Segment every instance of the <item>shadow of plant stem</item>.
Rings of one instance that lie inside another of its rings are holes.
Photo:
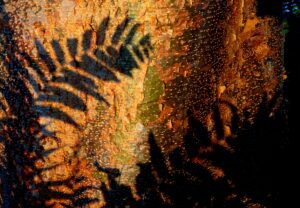
[[[268,116],[273,110],[275,99],[274,101],[262,103],[254,123],[236,132],[237,137],[231,140],[229,144],[234,151],[230,151],[222,146],[211,142],[209,133],[204,125],[195,118],[192,114],[188,114],[189,128],[184,138],[184,146],[174,150],[166,156],[160,148],[153,133],[149,133],[150,162],[139,165],[141,171],[137,178],[136,183],[137,192],[141,199],[136,201],[129,187],[119,184],[116,179],[120,174],[120,170],[104,168],[96,164],[97,170],[107,174],[109,184],[102,184],[100,188],[107,203],[105,207],[243,207],[260,204],[271,207],[275,207],[276,199],[272,198],[277,193],[278,187],[273,188],[274,180],[269,177],[279,166],[271,157],[279,158],[284,152],[281,147],[285,136],[283,129],[284,113],[279,112],[273,117]],[[63,94],[81,105],[59,100],[59,90],[50,83],[65,83],[94,97],[104,102],[104,98],[98,94],[95,84],[92,80],[64,66],[65,62],[63,50],[56,41],[51,42],[58,60],[65,76],[53,76],[48,79],[39,63],[32,59],[25,52],[20,52],[13,41],[13,32],[7,25],[5,32],[1,31],[1,44],[5,46],[6,53],[1,53],[1,60],[4,64],[3,75],[0,79],[2,99],[1,106],[7,114],[7,118],[0,120],[2,137],[1,141],[5,144],[6,170],[9,174],[1,174],[1,181],[6,180],[5,190],[2,190],[2,207],[43,207],[48,199],[66,199],[68,203],[60,202],[63,207],[83,207],[99,199],[80,197],[84,191],[96,189],[92,186],[82,186],[74,188],[86,178],[80,176],[68,178],[64,180],[43,182],[36,184],[34,178],[43,172],[58,166],[38,169],[34,162],[56,151],[56,149],[44,151],[41,140],[45,137],[38,122],[39,115],[36,111],[35,101],[27,87],[25,80],[29,80],[40,95],[38,99],[43,100],[48,100],[43,91],[49,93],[49,102],[60,102],[64,105],[84,111],[86,107],[75,94],[62,89]],[[117,50],[116,45],[120,43],[121,37],[131,20],[125,19],[117,28],[112,38],[110,46],[106,47],[104,51],[97,48],[94,52],[95,57],[90,57],[87,52],[76,61],[78,40],[74,39],[67,40],[68,49],[74,60],[72,64],[80,70],[84,70],[88,73],[104,81],[119,81],[114,72],[118,71],[128,76],[132,76],[131,70],[138,67],[137,61],[128,48],[130,47],[138,59],[143,62],[149,55],[151,48],[150,37],[146,35],[135,46],[133,39],[139,25],[135,25],[130,29],[124,41]],[[52,75],[58,68],[41,43],[36,42],[40,58]],[[22,56],[35,71],[43,82],[44,87],[40,86],[28,72],[15,54]],[[109,18],[105,18],[99,27],[98,31],[97,45],[104,45],[105,32],[109,24]],[[215,110],[216,129],[219,138],[223,138],[222,120],[219,109]],[[85,31],[82,46],[85,51],[89,51],[91,45],[89,36],[93,31]],[[76,125],[75,121],[70,120],[70,116],[57,113],[48,115]],[[66,186],[72,190],[71,194],[55,191],[55,187]],[[82,69],[81,66],[91,62],[91,69]],[[211,152],[201,152],[202,147],[211,147]],[[216,177],[216,170],[224,173]],[[6,15],[2,8],[1,14]],[[40,110],[45,113],[45,108]]]
[[[36,60],[28,54],[24,52],[20,52],[20,60],[25,65],[31,68],[37,75],[38,79],[28,75],[27,79],[38,96],[35,102],[59,103],[72,109],[82,111],[86,111],[87,107],[83,99],[73,92],[61,86],[67,85],[96,99],[104,103],[109,106],[109,104],[102,95],[98,94],[98,87],[93,79],[105,81],[120,82],[116,75],[117,71],[127,76],[132,77],[132,70],[139,68],[139,63],[143,63],[149,58],[151,49],[153,50],[149,34],[144,36],[136,43],[135,38],[137,31],[140,26],[138,23],[129,26],[131,19],[125,18],[116,28],[110,41],[110,45],[105,43],[107,31],[109,27],[110,17],[105,17],[96,30],[88,30],[84,32],[81,44],[76,38],[66,40],[67,51],[64,50],[62,45],[56,40],[52,40],[50,44],[54,52],[54,57],[51,56],[44,46],[39,40],[35,40],[35,45],[38,52],[38,60]],[[41,117],[48,117],[60,120],[80,128],[77,122],[69,115],[57,107],[34,104]],[[68,64],[66,60],[66,54],[70,55],[73,60]],[[92,43],[92,37],[93,33],[97,33],[95,43]],[[80,47],[83,51],[83,54],[78,54]],[[50,73],[50,79],[45,75]],[[42,84],[37,81],[42,81]]]
[[[38,117],[34,112],[32,108],[33,104],[33,99],[24,81],[27,75],[25,70],[14,55],[17,46],[13,41],[13,31],[6,27],[4,27],[5,34],[1,33],[1,45],[6,47],[0,58],[2,63],[1,72],[1,86],[0,90],[2,96],[1,100],[2,106],[6,106],[1,110],[5,113],[5,117],[1,119],[0,123],[4,146],[5,146],[4,152],[6,159],[6,172],[7,170],[6,178],[2,178],[1,181],[5,180],[6,186],[2,193],[6,195],[3,202],[3,207],[19,207],[34,204],[35,200],[33,196],[34,182],[32,171],[35,165],[31,159],[35,157],[41,157],[43,148],[40,144],[39,139],[42,139],[42,136],[38,136],[40,132],[38,121]]]
[[[273,187],[276,179],[272,179],[271,175],[278,177],[275,170],[278,166],[272,158],[277,158],[282,150],[279,151],[287,135],[284,131],[285,120],[283,112],[279,109],[274,117],[270,117],[270,112],[275,113],[274,109],[280,94],[278,94],[270,101],[262,102],[253,125],[238,130],[235,138],[229,138],[230,149],[221,145],[215,144],[210,141],[209,133],[203,125],[194,118],[192,114],[188,114],[189,122],[189,127],[184,138],[184,146],[173,150],[169,155],[164,155],[155,140],[154,134],[150,133],[149,137],[150,153],[151,158],[150,163],[140,164],[141,171],[136,182],[138,193],[143,200],[145,207],[246,207],[251,205],[272,207],[276,206],[277,197],[277,189]],[[214,119],[221,119],[221,114]],[[201,151],[204,149],[209,149],[212,151]],[[222,121],[216,121],[216,123],[222,123]],[[170,163],[166,163],[167,159]]]
[[[99,171],[106,174],[108,178],[108,186],[104,183],[102,183],[100,189],[104,197],[105,205],[104,207],[108,208],[109,207],[140,207],[137,200],[134,198],[130,187],[125,185],[120,184],[117,180],[117,178],[121,175],[119,170],[118,169],[110,168],[105,168],[101,167],[99,163],[95,162],[94,164],[98,171]]]
[[[40,115],[37,110],[45,111],[35,104],[35,100],[32,96],[27,84],[29,81],[35,90],[48,90],[50,93],[49,101],[56,101],[54,97],[61,92],[65,93],[64,95],[80,103],[79,107],[65,101],[62,103],[78,109],[85,110],[85,106],[80,99],[70,92],[57,89],[49,84],[52,81],[47,79],[42,67],[33,59],[27,54],[19,50],[17,45],[14,41],[14,32],[10,27],[8,22],[10,17],[6,13],[3,1],[0,1],[2,18],[0,23],[2,28],[0,32],[0,45],[1,53],[0,57],[1,65],[0,90],[1,94],[1,110],[4,116],[0,121],[1,143],[4,147],[1,157],[4,167],[0,175],[1,207],[45,207],[46,201],[53,198],[65,198],[71,200],[71,207],[81,207],[97,200],[93,198],[81,197],[81,194],[85,191],[94,187],[83,186],[73,190],[72,196],[61,192],[55,192],[49,188],[58,185],[64,185],[69,186],[83,181],[85,178],[72,178],[61,181],[53,181],[43,182],[42,177],[43,172],[48,171],[57,167],[57,165],[45,168],[38,168],[36,162],[43,161],[49,154],[53,154],[57,149],[44,150],[42,143],[45,139],[52,139],[57,142],[60,141],[55,137],[54,132],[48,132],[38,122]],[[90,85],[95,88],[95,84],[89,79],[66,69],[65,70],[65,75],[69,75],[70,83],[78,89],[83,90],[89,94],[99,99],[103,99]],[[26,60],[29,66],[33,68],[39,76],[45,89],[35,80],[24,66],[23,61],[20,61],[20,57]],[[55,71],[55,67],[51,58],[46,55],[39,49],[40,54],[45,63],[50,71]],[[58,115],[53,114],[52,116],[70,123],[75,124],[66,114],[57,109]],[[58,77],[56,82],[67,82],[62,77]],[[38,99],[42,100],[46,99],[41,93]],[[52,46],[59,47],[55,41]],[[74,80],[77,79],[76,86]],[[55,108],[50,111],[55,112]],[[58,60],[62,63],[63,59]]]
[[[45,201],[44,206],[47,207],[56,207],[59,205],[65,207],[85,207],[99,201],[99,199],[95,197],[90,197],[89,194],[92,190],[97,190],[100,188],[92,185],[84,185],[88,184],[85,177],[80,175],[76,176],[76,172],[75,175],[62,180],[48,181],[43,182],[38,184],[37,188],[40,194],[40,198]],[[68,190],[66,191],[59,191],[63,188]],[[56,165],[55,167],[51,167],[51,169],[58,167]],[[45,169],[41,170],[45,172]],[[66,164],[61,164],[64,165]]]
[[[56,152],[60,147],[44,150],[42,141],[52,139],[56,142],[61,142],[55,136],[55,132],[49,132],[38,122],[39,118],[45,116],[63,121],[79,128],[77,122],[73,120],[71,116],[59,109],[51,106],[40,106],[35,102],[42,102],[59,103],[65,106],[81,111],[86,111],[87,107],[81,98],[72,92],[60,87],[56,84],[66,84],[109,105],[107,101],[98,92],[98,87],[92,78],[104,81],[119,82],[116,71],[130,77],[134,68],[138,68],[138,62],[142,63],[148,58],[152,48],[149,35],[142,37],[137,44],[133,39],[140,24],[134,24],[124,38],[130,19],[126,18],[116,29],[109,46],[105,46],[106,31],[109,25],[109,17],[105,18],[98,28],[96,44],[102,48],[91,49],[91,35],[93,31],[88,30],[83,35],[81,46],[85,53],[79,56],[78,51],[79,44],[77,39],[66,39],[68,51],[64,51],[59,42],[54,39],[51,43],[52,48],[55,52],[55,57],[51,57],[42,44],[37,39],[35,43],[38,52],[39,60],[32,58],[30,54],[20,50],[14,40],[14,33],[9,24],[9,17],[5,11],[4,2],[0,0],[2,18],[0,26],[4,26],[1,32],[1,73],[0,81],[1,99],[1,107],[6,116],[0,121],[2,137],[1,141],[4,145],[4,151],[1,156],[5,157],[5,170],[1,171],[1,202],[3,207],[45,207],[49,201],[59,199],[68,201],[59,203],[65,207],[81,207],[97,201],[97,198],[84,197],[83,192],[96,188],[91,186],[83,186],[79,184],[84,182],[85,178],[80,176],[58,181],[43,181],[42,173],[52,170],[63,164],[59,164],[39,169],[36,164]],[[66,186],[73,191],[69,194],[54,190],[60,186]],[[70,63],[66,63],[65,53],[69,53],[74,60]],[[32,93],[27,84],[39,97],[33,98]],[[28,67],[37,75],[33,76]],[[55,207],[56,203],[48,205]],[[56,76],[58,69],[61,73]],[[85,76],[84,72],[92,76]],[[105,190],[104,184],[101,190]]]
[[[238,128],[235,134],[235,138],[227,138],[231,148],[211,142],[210,133],[204,125],[194,117],[191,111],[187,113],[189,126],[184,137],[184,145],[179,147],[167,154],[163,153],[156,140],[154,133],[150,132],[148,139],[150,150],[150,161],[139,165],[141,173],[137,176],[136,183],[137,193],[140,199],[134,198],[129,188],[118,183],[117,178],[121,175],[118,169],[103,168],[97,162],[95,165],[99,171],[108,175],[108,185],[102,184],[101,188],[106,202],[106,207],[230,207],[247,207],[251,206],[262,207],[276,207],[278,190],[274,182],[279,179],[275,171],[278,166],[272,158],[280,157],[280,148],[286,138],[283,125],[285,121],[284,112],[279,109],[275,109],[281,95],[279,93],[270,101],[265,100],[261,105],[253,124],[249,125],[242,129]],[[233,111],[233,117],[237,117],[236,108],[229,103],[227,103]],[[215,119],[222,119],[222,115],[215,115]],[[223,121],[215,121],[216,125],[221,125]],[[215,110],[215,114],[221,114],[220,110]],[[234,118],[232,122],[238,122],[239,118]],[[270,112],[275,113],[274,117],[270,117]],[[276,179],[269,176],[276,175]],[[209,148],[211,151],[202,151]],[[239,124],[231,124],[236,127]],[[217,138],[223,138],[220,134]]]

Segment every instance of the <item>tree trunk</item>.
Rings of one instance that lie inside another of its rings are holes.
[[[142,1],[66,0],[28,1],[0,1],[1,9],[1,136],[2,165],[1,181],[2,207],[155,207],[220,207],[225,204],[231,207],[235,204],[246,207],[256,203],[258,208],[270,205],[271,180],[267,176],[273,167],[264,168],[271,160],[268,136],[279,138],[272,130],[280,106],[282,85],[285,78],[281,57],[282,39],[279,23],[273,18],[256,16],[255,0],[201,0],[192,1],[178,0]]]

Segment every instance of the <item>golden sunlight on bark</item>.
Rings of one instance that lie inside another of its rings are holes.
[[[280,24],[272,17],[257,16],[255,0],[196,0],[192,1],[178,0],[113,0],[23,0],[5,1],[1,0],[0,74],[1,124],[0,165],[2,169],[0,185],[2,207],[208,207],[218,207],[238,205],[242,207],[265,207],[268,202],[257,199],[267,198],[269,193],[265,190],[255,195],[249,184],[259,183],[249,176],[249,168],[257,174],[250,161],[257,159],[251,149],[260,136],[252,137],[258,124],[274,116],[281,107],[283,82],[286,77],[282,64],[282,48],[283,40]],[[248,144],[250,150],[244,151]]]

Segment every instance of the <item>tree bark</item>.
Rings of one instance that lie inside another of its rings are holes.
[[[256,14],[256,2],[252,0],[177,1],[159,0],[135,1],[72,0],[32,1],[16,0],[1,2],[1,132],[2,169],[1,178],[2,207],[126,207],[154,207],[183,207],[219,207],[223,204],[238,203],[246,207],[256,203],[258,207],[269,206],[268,188],[261,190],[258,194],[254,191],[265,185],[260,183],[267,177],[256,179],[256,175],[269,173],[271,169],[262,169],[271,159],[269,155],[257,164],[258,159],[271,151],[266,138],[277,115],[282,99],[281,90],[285,76],[282,64],[282,37],[280,24],[273,17],[261,17]],[[257,152],[251,149],[253,145],[259,145]],[[271,187],[268,179],[266,187]]]

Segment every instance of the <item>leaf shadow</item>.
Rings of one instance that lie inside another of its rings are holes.
[[[58,107],[53,107],[53,104],[59,104],[83,112],[88,110],[85,102],[79,95],[60,86],[66,85],[75,89],[79,92],[89,95],[101,102],[109,104],[99,92],[95,80],[116,82],[120,82],[116,75],[116,71],[129,75],[134,68],[138,68],[137,64],[127,66],[126,62],[116,65],[118,59],[125,60],[117,47],[117,42],[119,43],[118,47],[131,47],[129,41],[125,46],[121,38],[127,28],[119,25],[116,30],[112,45],[107,47],[107,51],[103,52],[104,58],[91,57],[91,30],[84,32],[81,46],[85,51],[83,55],[78,54],[78,39],[66,39],[67,47],[63,47],[59,41],[53,39],[50,44],[54,52],[53,57],[39,40],[35,41],[38,56],[38,60],[19,48],[14,40],[15,33],[8,23],[10,17],[5,10],[4,3],[0,0],[1,7],[0,11],[4,18],[0,22],[3,27],[0,31],[0,43],[4,48],[0,55],[1,66],[0,88],[1,98],[1,109],[6,117],[0,120],[1,144],[5,148],[1,150],[0,191],[0,206],[5,207],[55,207],[59,204],[65,207],[85,207],[100,200],[89,196],[85,192],[100,188],[84,184],[86,179],[82,176],[73,176],[64,180],[50,181],[43,181],[43,174],[48,171],[52,171],[65,164],[64,162],[47,167],[37,168],[38,161],[44,162],[51,155],[56,154],[61,147],[60,140],[55,136],[56,132],[47,131],[47,126],[39,123],[40,117],[48,117],[68,123],[76,127],[81,128],[73,117]],[[100,24],[97,36],[97,45],[104,47],[109,20],[107,16]],[[57,148],[44,149],[44,140],[51,140],[57,144]],[[130,32],[124,40],[131,41],[136,32],[136,30]],[[126,59],[135,60],[134,53],[126,53]],[[58,190],[62,186],[68,187],[71,191],[67,193]],[[67,63],[66,53],[72,57],[71,63]],[[62,201],[52,204],[46,204],[52,200]],[[51,105],[40,105],[39,102],[51,103]],[[37,75],[33,76],[28,67]],[[76,70],[66,64],[73,65]],[[37,97],[33,96],[32,88]],[[125,66],[127,71],[123,73]],[[89,66],[85,69],[84,65]]]
[[[103,102],[108,106],[110,105],[103,96],[98,92],[99,90],[94,80],[116,82],[121,82],[116,74],[117,71],[127,76],[132,77],[132,70],[140,68],[137,59],[142,63],[147,60],[143,57],[149,58],[149,52],[153,49],[149,34],[142,37],[137,44],[133,42],[140,24],[137,23],[129,26],[130,19],[126,18],[116,28],[110,41],[111,45],[103,43],[110,42],[105,40],[107,31],[109,28],[109,17],[105,17],[99,25],[97,31],[95,43],[91,42],[93,41],[92,35],[96,31],[90,30],[85,31],[83,35],[81,45],[79,43],[78,39],[72,38],[66,40],[66,50],[58,40],[52,40],[50,44],[54,54],[53,58],[45,47],[42,42],[36,39],[35,44],[38,56],[38,60],[34,60],[30,55],[24,52],[20,52],[21,57],[24,59],[28,66],[32,68],[38,76],[37,80],[28,73],[27,79],[32,86],[39,86],[38,80],[42,80],[42,87],[36,92],[39,96],[36,101],[61,104],[75,110],[86,111],[87,107],[83,98],[61,86],[66,85],[94,98],[101,102]],[[57,119],[79,127],[79,125],[68,115],[59,108],[37,106],[41,116]],[[73,60],[68,64],[66,60],[66,55],[70,55]],[[83,50],[83,54],[79,54],[80,46]],[[70,68],[71,65],[76,68]],[[125,34],[128,29],[130,31]],[[96,49],[92,48],[96,45]],[[45,74],[49,74],[48,78]]]

